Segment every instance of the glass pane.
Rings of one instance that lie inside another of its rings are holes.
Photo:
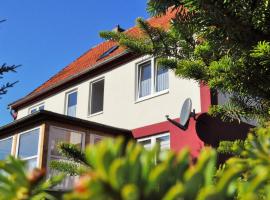
[[[74,93],[68,94],[67,110],[67,115],[75,117],[76,115],[77,98],[77,92],[72,92]]]
[[[103,111],[104,92],[104,80],[100,80],[100,81],[92,83],[91,92],[91,114],[97,113]]]
[[[19,157],[23,159],[24,158],[35,156],[36,156],[38,152],[39,134],[39,129],[35,129],[35,130],[30,131],[26,133],[20,135],[19,139],[19,143],[18,156]]]
[[[45,106],[44,108],[44,105],[40,105],[42,106],[39,106],[39,110],[44,110]]]
[[[4,160],[7,156],[11,154],[12,142],[12,138],[8,138],[10,139],[5,139],[0,141],[0,160]]]
[[[143,97],[151,94],[151,62],[147,62],[139,66],[139,76],[140,80],[139,85],[139,97]]]
[[[37,112],[37,109],[35,108],[30,111],[31,114]]]
[[[167,83],[169,82],[168,79],[168,69],[163,67],[157,67],[156,80],[156,92],[158,92],[168,89],[169,84]]]
[[[140,141],[139,142],[145,149],[150,150],[151,148],[151,139],[148,140]]]
[[[156,138],[156,144],[157,142],[160,146],[160,149],[163,150],[170,149],[170,136],[168,135],[164,135],[166,136],[163,136]]]
[[[50,145],[49,150],[50,148],[51,155],[56,156],[61,156],[58,151],[57,146],[60,142],[64,142],[74,144],[79,148],[83,147],[82,146],[82,134],[77,132],[72,132],[74,131],[59,128],[53,127],[51,127],[50,132]]]
[[[26,167],[27,171],[33,170],[33,169],[37,167],[37,158],[31,158],[33,159],[25,160],[26,162]]]

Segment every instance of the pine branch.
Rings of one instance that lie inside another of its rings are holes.
[[[0,68],[0,78],[2,78],[2,75],[5,73],[10,72],[14,72],[15,73],[17,68],[21,66],[22,65],[7,65],[5,62]]]
[[[64,173],[69,175],[72,176],[80,175],[82,172],[83,165],[80,164],[75,162],[70,161],[58,160],[54,160],[50,162],[50,168],[56,170],[56,171]]]
[[[85,153],[79,149],[76,145],[67,143],[59,143],[58,146],[58,150],[61,155],[70,160],[84,165],[88,165],[85,157]]]
[[[19,82],[17,80],[16,82],[10,83],[9,82],[5,84],[0,87],[0,96],[6,94],[9,88],[11,88],[17,83]],[[1,96],[0,98],[1,100]]]
[[[7,65],[5,62],[0,68],[0,79],[2,79],[4,74],[9,72],[13,72],[15,73],[17,68],[21,66],[19,65]],[[9,88],[11,88],[17,83],[19,82],[17,80],[16,82],[3,84],[0,88],[0,96],[6,94]]]

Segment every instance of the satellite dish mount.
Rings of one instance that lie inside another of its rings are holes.
[[[183,130],[187,130],[190,118],[192,117],[195,121],[196,120],[195,118],[196,114],[195,113],[195,109],[193,109],[193,111],[191,111],[192,107],[192,102],[190,98],[187,98],[184,102],[181,109],[180,114],[180,121],[179,123],[169,118],[169,115],[166,115],[167,120],[176,126]]]

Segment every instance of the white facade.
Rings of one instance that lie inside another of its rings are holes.
[[[144,56],[106,72],[72,87],[51,96],[27,107],[23,108],[18,111],[18,119],[23,117],[29,114],[31,109],[36,105],[44,105],[46,110],[62,114],[66,114],[66,97],[69,92],[77,90],[77,100],[76,117],[104,124],[121,128],[132,129],[165,121],[165,115],[170,115],[171,118],[175,118],[179,117],[180,107],[184,101],[188,97],[192,99],[193,107],[197,112],[201,112],[200,89],[199,84],[194,81],[181,79],[175,76],[174,71],[169,70],[169,89],[151,95],[139,100],[137,98],[137,68],[138,64],[152,58]],[[104,78],[104,98],[103,111],[93,115],[89,115],[90,86],[92,82],[102,78]]]

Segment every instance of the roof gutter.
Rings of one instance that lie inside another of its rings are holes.
[[[62,85],[87,73],[88,73],[93,70],[114,60],[130,53],[132,52],[129,50],[125,50],[125,51],[99,63],[92,66],[92,67],[85,70],[77,74],[75,74],[69,77],[64,80],[58,82],[58,83],[51,86],[39,92],[32,95],[27,96],[9,104],[8,107],[12,109],[16,108],[17,107],[21,104],[23,104],[35,98],[40,95],[50,91]]]

